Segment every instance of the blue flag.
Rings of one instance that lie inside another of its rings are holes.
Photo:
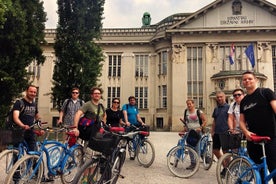
[[[255,64],[254,49],[253,44],[251,44],[246,48],[245,52],[252,66],[253,69],[255,65]]]

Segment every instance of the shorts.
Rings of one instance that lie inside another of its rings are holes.
[[[213,136],[213,149],[220,149],[221,147],[221,142],[219,134],[216,134],[216,132]]]

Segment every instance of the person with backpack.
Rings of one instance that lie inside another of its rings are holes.
[[[195,105],[194,100],[190,99],[189,98],[186,102],[187,107],[184,112],[184,117],[179,119],[184,123],[184,131],[187,131],[188,129],[189,133],[187,139],[187,143],[194,147],[197,152],[199,151],[199,141],[201,137],[203,128],[206,126],[207,122],[205,115],[202,110],[198,109],[195,108]],[[191,165],[185,169],[193,169],[195,166],[195,160],[194,162],[192,157],[191,160]]]
[[[234,130],[235,129],[240,129],[239,125],[240,119],[240,103],[243,98],[244,98],[245,94],[244,95],[244,90],[240,88],[236,88],[238,89],[233,90],[232,95],[233,93],[234,102],[231,103],[228,112],[228,126],[230,131]]]
[[[77,112],[84,103],[84,101],[80,99],[79,98],[80,91],[79,88],[75,87],[71,89],[71,98],[65,100],[63,104],[59,113],[59,120],[58,118],[57,124],[59,124],[63,123],[66,125],[73,125],[75,113]]]
[[[33,85],[29,85],[26,89],[26,94],[24,98],[16,101],[12,109],[13,113],[13,120],[15,124],[25,130],[24,135],[24,139],[28,145],[29,151],[33,151],[36,150],[36,143],[35,134],[30,127],[34,122],[36,120],[40,119],[36,102],[34,101],[36,97],[37,93],[37,87]],[[23,105],[22,107],[22,103],[23,101]]]
[[[267,88],[260,88],[257,86],[258,80],[254,72],[250,71],[247,71],[242,74],[242,84],[246,89],[247,95],[243,99],[240,104],[240,126],[247,140],[247,147],[248,153],[251,159],[257,164],[261,164],[262,151],[262,147],[257,144],[251,143],[251,135],[255,134],[261,136],[268,136],[272,139],[265,144],[265,148],[267,159],[268,168],[271,173],[276,167],[276,120],[275,116],[276,110],[276,95],[271,89]],[[273,177],[273,182],[276,183],[276,177]]]
[[[123,113],[124,119],[123,117],[124,123],[125,125],[129,127],[131,125],[138,126],[136,127],[142,126],[146,125],[145,124],[141,118],[139,112],[139,111],[136,104],[136,98],[134,96],[130,96],[128,99],[129,103],[122,106]]]
[[[74,124],[72,124],[78,128],[73,129],[74,133],[75,131],[75,136],[85,141],[85,148],[87,144],[88,144],[91,137],[96,135],[96,133],[100,131],[102,121],[103,121],[105,113],[105,109],[103,105],[100,102],[102,93],[102,89],[98,87],[93,87],[90,91],[91,96],[91,100],[86,102],[76,113],[74,117]],[[91,158],[90,157],[93,153],[91,149],[89,147],[85,150],[87,158]]]

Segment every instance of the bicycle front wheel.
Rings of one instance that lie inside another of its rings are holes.
[[[216,170],[216,176],[218,184],[226,184],[225,177],[226,172],[228,169],[229,164],[232,160],[238,156],[236,153],[226,153],[222,155],[219,159],[217,163]]]
[[[150,141],[146,139],[146,140],[141,141],[141,142],[137,147],[136,152],[137,160],[142,166],[146,167],[146,168],[151,166],[154,161],[155,157],[155,150],[153,145]]]
[[[121,172],[121,169],[124,163],[125,159],[125,157],[126,153],[124,152],[119,152],[115,158],[114,161],[111,171],[111,184],[116,184]]]
[[[42,181],[41,180],[43,174],[44,166],[43,162],[39,162],[38,164],[38,161],[40,157],[36,155],[26,155],[16,162],[14,166],[11,170],[6,179],[5,184],[14,184],[12,183],[27,184],[31,183],[34,184],[38,184]]]
[[[105,168],[105,164],[100,162],[100,158],[96,159],[94,159],[92,158],[85,161],[85,162],[78,170],[76,174],[72,183],[75,184],[81,184],[85,183],[90,184],[101,184],[105,183],[109,180],[111,176],[109,164],[108,166],[107,164]]]
[[[63,184],[68,184],[72,183],[73,180],[78,170],[81,166],[83,163],[83,157],[84,155],[82,146],[78,145],[80,146],[75,147],[75,149],[64,159],[66,159],[64,168],[63,169],[61,177],[61,180]]]
[[[6,176],[7,176],[14,165],[17,159],[19,152],[17,149],[13,149],[9,150],[5,150],[0,153],[0,171],[1,175],[0,179],[0,183],[4,183]]]
[[[167,164],[169,171],[173,174],[178,177],[184,178],[188,178],[192,176],[198,171],[199,167],[199,159],[198,155],[196,151],[190,147],[186,146],[185,147],[179,146],[177,146],[171,150],[167,158]]]
[[[230,163],[226,172],[225,178],[225,182],[228,184],[244,183],[251,184],[256,184],[257,182],[256,172],[253,168],[252,170],[252,166],[249,162],[249,161],[243,158],[238,157],[231,162]]]

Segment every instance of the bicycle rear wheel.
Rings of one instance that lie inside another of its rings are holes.
[[[15,183],[15,181],[20,184],[30,184],[28,183],[35,184],[40,184],[44,169],[44,165],[41,161],[38,165],[37,163],[40,157],[36,155],[26,155],[21,158],[21,159],[17,161],[6,178],[5,184],[11,184]]]
[[[73,180],[78,170],[81,166],[83,163],[83,157],[84,155],[82,146],[78,145],[80,146],[75,147],[75,149],[65,158],[66,160],[64,168],[62,172],[61,179],[61,180],[63,184],[67,184],[72,183]]]
[[[137,160],[142,166],[146,167],[146,168],[151,166],[154,161],[155,157],[155,150],[153,145],[150,141],[146,139],[146,140],[141,141],[141,142],[137,147],[136,152]]]
[[[179,146],[177,146],[171,150],[167,158],[167,164],[169,171],[173,174],[178,177],[184,178],[188,178],[192,176],[198,171],[199,167],[199,159],[198,155],[196,151],[190,147],[186,146],[185,147]]]
[[[17,159],[19,152],[17,149],[13,149],[9,150],[5,150],[0,153],[0,171],[1,175],[0,179],[0,183],[4,183],[6,176],[7,176],[14,165]]]
[[[228,184],[244,183],[251,184],[255,184],[257,183],[257,179],[256,172],[254,169],[249,169],[253,167],[252,166],[249,162],[249,161],[243,158],[238,157],[231,162],[230,163],[226,172],[225,178],[226,178],[225,182]]]

